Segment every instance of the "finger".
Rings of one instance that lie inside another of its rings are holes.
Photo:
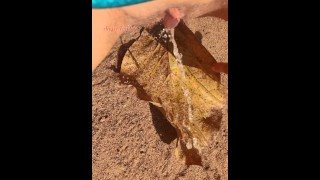
[[[213,65],[212,70],[216,72],[223,73],[229,74],[228,73],[228,63],[217,63]]]

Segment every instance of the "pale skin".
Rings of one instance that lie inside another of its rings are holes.
[[[92,9],[92,72],[108,54],[110,50],[121,34],[125,31],[125,27],[129,27],[133,25],[140,25],[149,26],[156,22],[162,21],[168,29],[174,28],[179,22],[181,18],[187,18],[198,17],[202,15],[209,14],[222,10],[226,10],[225,13],[227,13],[228,0],[200,0],[196,1],[190,0],[178,0],[174,1],[170,0],[157,0],[149,2],[125,7],[106,9]],[[212,68],[214,71],[228,73],[228,68],[227,63],[217,63]],[[117,29],[113,31],[106,30],[106,27],[113,27]]]

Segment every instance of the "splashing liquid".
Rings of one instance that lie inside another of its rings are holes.
[[[182,89],[187,100],[188,108],[188,118],[190,122],[193,121],[192,106],[192,101],[189,90],[188,89],[186,85],[186,81],[185,70],[183,66],[182,59],[182,55],[183,54],[179,53],[176,42],[174,38],[174,29],[171,29],[169,30],[171,34],[170,40],[173,44],[173,53],[177,60],[178,67],[180,68],[182,80]]]

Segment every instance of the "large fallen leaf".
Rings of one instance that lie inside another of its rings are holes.
[[[179,51],[182,55],[182,64],[179,64],[178,60],[173,54],[173,44],[159,39],[155,38],[159,31],[159,26],[148,31],[144,30],[138,40],[132,44],[124,56],[121,67],[121,73],[128,78],[135,81],[134,85],[144,94],[144,99],[149,101],[159,108],[169,121],[176,129],[178,136],[178,141],[175,153],[178,158],[188,165],[194,164],[201,165],[201,150],[208,145],[214,130],[218,129],[222,114],[221,111],[225,104],[224,95],[224,88],[219,82],[219,75],[212,72],[210,68],[216,62],[212,56],[198,41],[191,31],[184,23],[180,23],[176,29],[174,35],[177,45]]]

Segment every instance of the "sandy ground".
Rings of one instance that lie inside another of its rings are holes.
[[[139,32],[130,31],[124,34],[118,42],[113,47],[109,55],[97,68],[93,73],[92,78],[92,175],[93,180],[108,179],[187,179],[193,180],[201,179],[219,179],[223,180],[228,179],[228,116],[226,107],[220,126],[220,129],[214,132],[212,143],[204,151],[203,166],[192,165],[188,166],[179,163],[174,155],[174,149],[177,141],[175,130],[159,111],[152,105],[147,102],[140,100],[136,97],[136,91],[134,87],[120,83],[118,58],[123,57],[123,51],[119,50],[128,47],[129,41],[137,37]],[[211,17],[203,17],[186,21],[187,26],[194,32],[197,37],[218,62],[228,62],[228,22],[222,19]],[[227,75],[222,75],[222,84],[227,85]]]

